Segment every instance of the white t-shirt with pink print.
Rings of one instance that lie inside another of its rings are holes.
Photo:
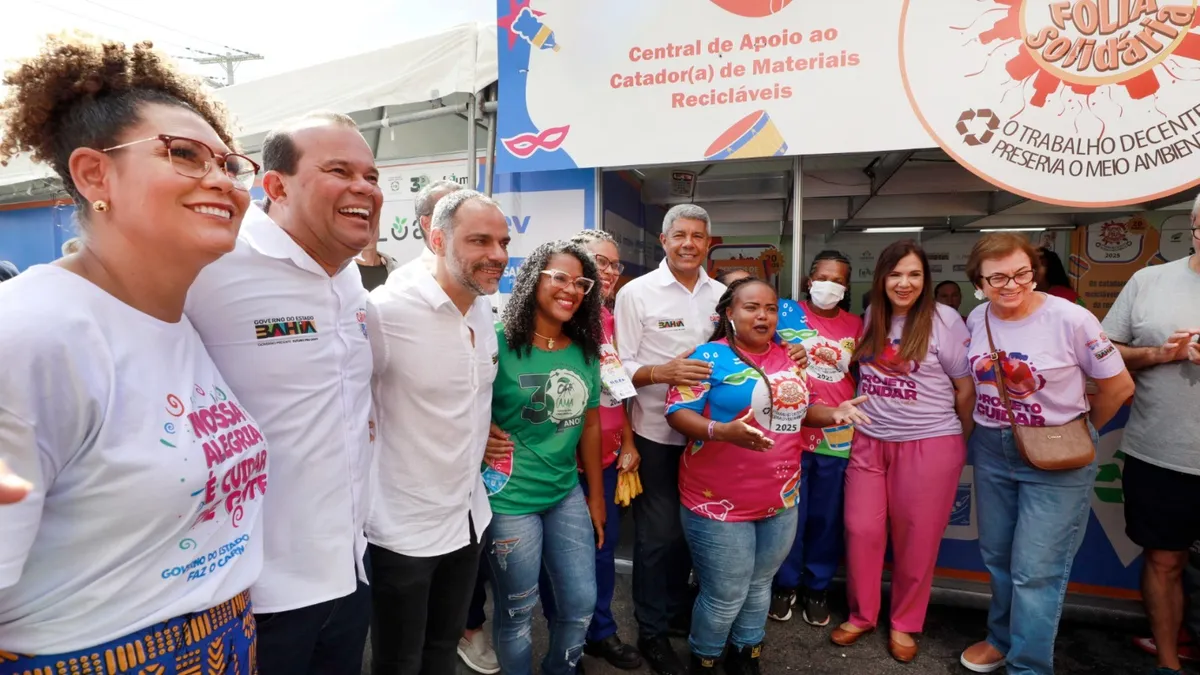
[[[187,316],[168,324],[133,309],[81,277],[59,267],[38,265],[0,287],[0,438],[0,455],[11,469],[36,485],[25,501],[0,507],[0,652],[49,655],[90,648],[172,618],[213,607],[250,588],[263,566],[261,510],[267,485],[268,442],[216,368]]]

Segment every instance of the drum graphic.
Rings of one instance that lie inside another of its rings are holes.
[[[786,154],[788,146],[778,129],[770,118],[766,111],[760,110],[746,116],[733,125],[714,141],[705,152],[705,159],[709,161],[775,156],[782,156]]]

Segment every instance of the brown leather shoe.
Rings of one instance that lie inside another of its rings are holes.
[[[858,630],[849,630],[843,627],[849,624],[841,624],[832,631],[830,638],[833,643],[842,646],[850,646],[854,644],[864,636],[871,632],[874,629]]]
[[[917,644],[909,645],[903,645],[899,643],[893,638],[889,638],[888,650],[894,659],[902,663],[911,663],[916,657],[919,650]]]

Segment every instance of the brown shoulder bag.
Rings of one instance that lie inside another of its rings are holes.
[[[1090,430],[1083,416],[1065,425],[1038,427],[1018,425],[1013,411],[1004,376],[999,352],[994,344],[990,327],[990,307],[985,312],[985,323],[993,369],[1001,399],[1008,415],[1017,448],[1025,462],[1034,468],[1049,471],[1074,470],[1088,465],[1095,459],[1095,447]]]

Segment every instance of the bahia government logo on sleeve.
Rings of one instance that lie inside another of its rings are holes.
[[[1197,0],[1162,2],[1154,0],[905,0],[900,27],[900,67],[908,98],[926,130],[948,154],[980,177],[1010,192],[1045,202],[1070,206],[1124,206],[1166,196],[1200,183],[1200,37],[1197,33]]]

